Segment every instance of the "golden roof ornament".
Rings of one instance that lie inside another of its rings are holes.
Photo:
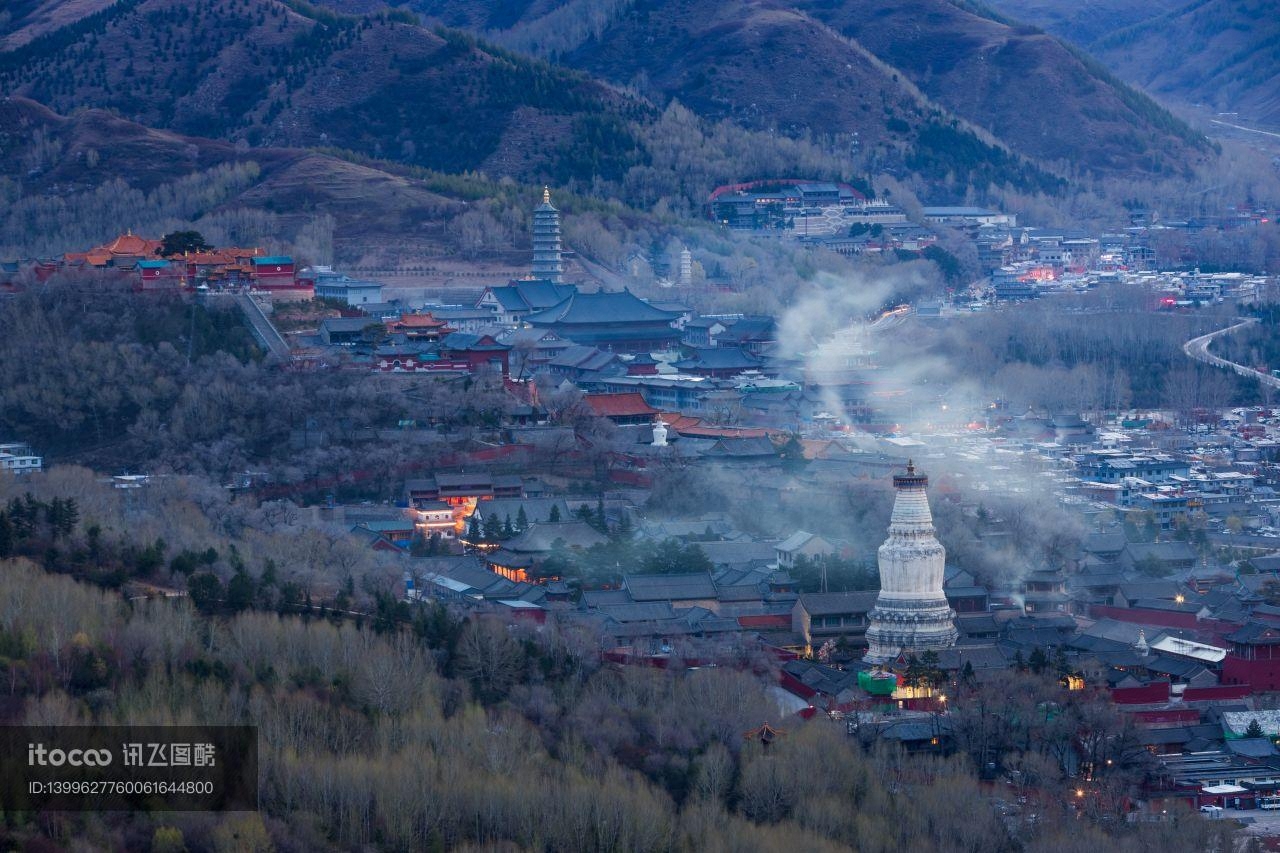
[[[549,186],[544,185],[544,190],[542,200],[544,204],[549,204],[550,202]]]

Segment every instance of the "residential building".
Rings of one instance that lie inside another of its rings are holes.
[[[299,279],[313,282],[315,297],[336,300],[352,306],[379,303],[383,302],[382,283],[354,279],[327,266],[318,266],[303,270]]]
[[[994,225],[1012,227],[1016,227],[1016,215],[983,208],[960,206],[925,206],[922,211],[926,222],[953,227],[976,227],[986,225]]]
[[[0,443],[0,469],[16,474],[23,474],[42,470],[42,457],[34,453],[30,445],[23,443]]]
[[[786,570],[794,567],[796,559],[802,556],[810,559],[835,555],[839,550],[837,546],[823,537],[806,531],[797,531],[776,545],[776,561],[779,568]]]

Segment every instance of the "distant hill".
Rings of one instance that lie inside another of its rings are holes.
[[[1044,162],[1060,162],[1083,168],[1113,171],[1178,172],[1206,146],[1201,137],[1159,105],[1086,62],[1059,41],[1040,32],[995,21],[946,0],[868,0],[855,4],[813,0],[796,0],[798,6],[861,44],[915,82],[931,99],[994,134],[1017,152]]]
[[[1060,38],[1086,48],[1094,42],[1117,31],[1151,20],[1185,6],[1188,0],[985,0],[985,5],[1005,18],[1034,25]]]
[[[804,13],[769,3],[724,4],[699,0],[666,0],[654,8],[634,11],[594,38],[560,57],[563,62],[611,80],[628,83],[663,100],[674,98],[711,119],[731,119],[746,127],[795,134],[848,134],[874,170],[894,167],[899,161],[941,185],[949,174],[965,185],[1012,184],[1051,192],[1055,181],[1036,167],[1009,155],[1000,141],[978,133],[927,97],[865,48]]]
[[[24,196],[0,208],[0,255],[51,254],[97,244],[127,228],[154,234],[179,222],[201,221],[237,240],[291,235],[319,214],[332,215],[340,240],[356,244],[412,240],[419,244],[442,246],[445,223],[468,207],[465,201],[433,189],[427,180],[397,174],[303,149],[265,148],[243,151],[230,142],[185,136],[148,128],[99,110],[86,110],[67,118],[20,96],[0,102],[0,186],[21,187]]]
[[[1124,79],[1162,98],[1209,106],[1216,111],[1238,111],[1243,119],[1280,127],[1280,10],[1272,0],[1100,0],[1082,3],[1077,0],[988,0],[991,6],[1006,15],[1035,24],[1084,48]]]
[[[817,178],[856,177],[856,172],[887,170],[947,180],[956,197],[972,186],[1009,185],[1025,190],[1056,191],[1061,180],[958,121],[873,56],[809,16],[761,3],[749,15],[715,16],[705,0],[680,7],[686,23],[661,54],[639,43],[637,51],[669,90],[628,86],[628,67],[606,49],[652,38],[646,19],[613,31],[592,59],[584,50],[578,70],[491,45],[459,30],[422,28],[403,9],[357,16],[292,0],[221,0],[193,5],[180,0],[119,0],[114,4],[0,54],[0,86],[66,112],[85,105],[107,108],[139,124],[234,141],[241,146],[338,148],[451,173],[473,171],[525,181],[603,187],[643,205],[678,192],[684,209],[696,209],[716,184],[801,170]],[[511,8],[570,38],[569,17],[581,10],[592,27],[603,27],[625,3],[582,4],[544,2]],[[656,94],[664,108],[673,94],[696,104],[694,117],[669,116],[647,96]],[[730,117],[748,133],[731,133],[710,123]],[[728,54],[720,79],[714,79],[716,56]],[[794,53],[816,58],[802,65],[786,61]],[[682,147],[682,137],[703,139],[695,149]],[[342,9],[360,11],[366,3],[345,3]]]
[[[1191,103],[1203,103],[1219,111],[1234,111],[1252,121],[1280,127],[1280,10],[1272,0],[1199,0],[1180,10],[1102,38],[1090,44],[1088,49],[1123,76],[1153,93]]]
[[[292,6],[270,0],[216,0],[194,4],[179,0],[119,0],[109,8],[0,55],[0,88],[30,97],[63,112],[88,104],[111,109],[139,123],[190,134],[241,140],[256,146],[337,146],[453,172],[483,168],[524,178],[566,179],[585,161],[599,174],[616,177],[633,162],[636,143],[628,134],[627,122],[655,114],[651,105],[578,73],[483,46],[459,31],[427,31],[394,15],[351,18],[297,3]]]
[[[44,0],[21,0],[22,11],[7,22],[31,35],[34,21],[45,21],[41,34],[0,55],[0,87],[67,113],[87,106],[105,109],[139,125],[233,143],[237,154],[264,149],[342,150],[371,158],[452,173],[474,173],[583,188],[645,208],[665,197],[672,209],[693,213],[716,184],[799,172],[821,179],[886,173],[928,180],[932,198],[958,201],[1000,185],[1026,192],[1059,192],[1076,172],[1177,174],[1201,154],[1202,140],[1148,99],[1111,79],[1041,32],[1012,27],[944,0],[867,0],[859,5],[809,0],[418,0],[422,11],[478,31],[423,27],[403,7],[368,14],[372,0],[328,0],[338,11],[297,0],[118,0],[105,8],[88,0],[80,19]],[[552,52],[556,63],[523,52]]]
[[[710,116],[729,116],[750,126],[802,127],[817,133],[857,132],[866,143],[924,141],[926,148],[953,115],[989,132],[998,143],[1041,164],[1105,171],[1178,172],[1205,149],[1202,138],[1150,99],[1119,82],[1053,38],[1031,28],[1002,22],[966,3],[943,0],[866,0],[856,3],[815,0],[659,0],[584,3],[578,0],[484,3],[473,0],[410,0],[409,5],[437,20],[468,27],[512,47],[540,51],[596,75],[683,102]],[[951,139],[942,148],[964,147],[963,141]],[[341,6],[352,0],[326,0]]]

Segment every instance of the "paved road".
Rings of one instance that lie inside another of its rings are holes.
[[[1210,123],[1252,133],[1259,134],[1271,137],[1280,138],[1280,133],[1248,127],[1214,119]]]
[[[236,299],[237,304],[249,322],[256,339],[273,354],[283,359],[289,359],[291,355],[291,348],[272,324],[255,300],[249,294],[237,294]]]
[[[1187,356],[1200,362],[1231,370],[1244,377],[1255,379],[1271,387],[1280,388],[1280,378],[1275,377],[1213,355],[1209,350],[1209,346],[1216,338],[1258,322],[1256,318],[1249,318],[1233,325],[1187,341],[1183,346],[1183,351]]]

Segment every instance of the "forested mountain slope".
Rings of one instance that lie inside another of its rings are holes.
[[[1216,110],[1239,112],[1244,119],[1280,126],[1280,11],[1272,0],[1200,0],[1164,16],[1099,39],[1088,48],[1125,78],[1153,93],[1191,103],[1204,103]]]
[[[1204,140],[1149,99],[1127,87],[1044,33],[998,21],[966,5],[942,0],[871,0],[855,3],[826,0],[622,0],[599,4],[568,0],[491,4],[460,0],[413,0],[409,5],[438,20],[470,27],[517,49],[537,51],[606,78],[679,99],[711,115],[730,115],[749,126],[804,127],[818,133],[857,131],[864,140],[878,141],[906,122],[908,140],[929,122],[905,107],[917,86],[934,109],[961,117],[986,130],[1013,151],[1043,163],[1101,171],[1178,172],[1204,152]],[[343,7],[354,0],[327,0]]]
[[[951,181],[959,195],[969,186],[1008,185],[1031,191],[1055,191],[1061,183],[1035,165],[1019,159],[994,140],[983,140],[861,48],[800,13],[759,5],[750,19],[712,18],[718,32],[696,31],[707,52],[701,67],[686,62],[665,80],[671,91],[698,103],[696,114],[671,113],[667,92],[646,85],[629,91],[585,73],[490,45],[458,30],[420,28],[401,10],[356,16],[277,0],[224,0],[193,6],[173,0],[122,0],[0,56],[0,85],[64,112],[87,105],[107,108],[140,124],[235,141],[241,147],[333,147],[446,172],[481,171],[492,177],[576,185],[649,205],[663,196],[695,211],[716,184],[797,171],[819,178],[847,177],[883,169]],[[692,37],[686,33],[673,41],[665,58],[652,48],[639,50],[659,66],[671,63]],[[746,65],[725,66],[724,82],[712,79],[710,64],[721,53],[745,55]],[[790,66],[787,55],[818,51],[817,65]],[[709,9],[695,3],[688,6],[691,27]],[[782,134],[774,133],[778,114],[788,117]],[[737,118],[733,127],[717,127],[716,119]],[[761,62],[775,69],[762,76]]]
[[[984,0],[984,5],[1005,18],[1037,26],[1058,37],[1082,47],[1087,47],[1096,40],[1131,26],[1152,20],[1186,5],[1187,0]]]
[[[1005,15],[1034,24],[1083,47],[1126,80],[1164,99],[1207,105],[1214,110],[1239,112],[1244,119],[1280,126],[1280,18],[1275,3],[1264,0],[1094,0],[989,0],[990,5]]]
[[[632,161],[635,144],[625,129],[626,122],[656,115],[650,105],[576,73],[485,47],[458,31],[428,31],[393,15],[352,17],[266,0],[225,0],[196,4],[170,0],[120,0],[109,9],[0,55],[0,87],[64,111],[87,105],[109,108],[145,125],[272,146],[336,146],[449,171],[484,168],[521,177],[565,179],[585,162],[605,176],[618,176]]]
[[[374,240],[392,235],[439,243],[446,221],[466,209],[466,202],[431,185],[430,177],[398,174],[307,150],[259,147],[249,151],[224,141],[185,136],[147,128],[101,110],[84,110],[66,118],[24,97],[0,101],[0,195],[7,203],[0,208],[0,256],[50,255],[96,245],[127,228],[152,234],[198,220],[211,238],[232,243],[253,243],[271,235],[288,241],[317,217],[331,216],[329,227],[349,240]]]

